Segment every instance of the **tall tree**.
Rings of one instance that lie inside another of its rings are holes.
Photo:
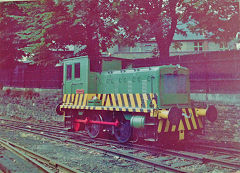
[[[6,67],[7,68],[14,66],[17,61],[17,60],[21,59],[24,54],[24,52],[20,50],[20,47],[25,45],[25,43],[20,40],[16,33],[17,32],[23,29],[23,25],[19,25],[17,21],[10,17],[12,15],[21,15],[21,11],[16,4],[9,2],[7,3],[0,3],[0,12],[1,10],[0,19],[0,67],[2,68]]]
[[[92,62],[98,63],[97,61],[102,52],[106,51],[109,47],[113,45],[115,41],[115,36],[117,27],[116,22],[117,15],[116,8],[114,8],[114,3],[110,0],[88,0],[84,1],[73,1],[72,5],[72,9],[70,13],[77,19],[74,21],[74,25],[82,27],[82,33],[85,37],[83,45],[86,45],[86,50],[87,54]]]
[[[12,16],[21,23],[24,23],[28,28],[18,33],[21,38],[28,41],[28,45],[23,48],[36,63],[50,63],[55,64],[62,58],[56,55],[56,50],[65,50],[67,45],[71,45],[86,46],[81,50],[80,54],[88,55],[90,59],[96,59],[100,56],[101,52],[113,44],[114,40],[112,39],[114,36],[116,23],[113,19],[116,13],[112,7],[112,2],[108,0],[65,1],[42,0],[37,2],[33,2],[20,6],[26,14],[23,16]]]
[[[123,0],[119,2],[121,16],[119,22],[123,31],[125,39],[129,45],[138,41],[145,41],[154,38],[157,43],[161,58],[169,57],[169,49],[175,33],[186,35],[186,27],[191,31],[196,33],[205,34],[206,37],[212,38],[216,41],[230,41],[236,33],[236,20],[236,16],[238,16],[238,11],[237,4],[230,0],[206,0],[202,1],[196,0],[150,0],[146,1],[136,0]],[[126,43],[124,39],[122,43]]]
[[[21,45],[21,50],[29,56],[34,62],[42,64],[55,64],[62,59],[62,55],[55,53],[59,50],[66,50],[66,45],[76,45],[83,46],[79,54],[83,55],[87,55],[93,60],[97,60],[101,53],[114,44],[126,43],[132,45],[139,41],[148,40],[152,38],[156,40],[161,57],[169,57],[169,48],[173,39],[174,33],[187,34],[180,24],[186,24],[191,31],[203,34],[212,38],[216,41],[227,41],[235,35],[237,21],[235,22],[238,11],[237,4],[230,0],[206,0],[202,1],[196,0],[150,0],[146,1],[134,0],[117,0],[113,2],[112,0],[86,0],[82,1],[76,0],[40,0],[34,2],[20,3],[12,2],[20,11],[20,13],[9,14],[9,12],[5,11],[7,15],[3,16],[0,20],[5,22],[8,21],[16,22],[9,25],[1,25],[10,27],[16,41],[28,44],[19,44],[15,47],[11,46],[16,50],[20,50],[17,47]],[[7,40],[7,34],[0,34],[6,37],[2,40]],[[14,27],[20,28],[13,31]],[[0,30],[6,32],[6,29]],[[16,38],[16,31],[18,34]]]
[[[38,64],[56,64],[60,60],[62,55],[56,53],[60,50],[62,51],[66,50],[66,45],[74,41],[72,35],[67,33],[69,33],[67,26],[72,24],[72,19],[67,11],[69,9],[63,5],[56,5],[54,1],[46,1],[40,0],[42,1],[31,2],[23,4],[18,4],[18,7],[23,11],[24,15],[17,16],[19,15],[11,16],[15,19],[21,24],[26,26],[24,29],[17,33],[21,40],[25,40],[28,44],[21,48],[27,55],[29,60],[31,60]]]

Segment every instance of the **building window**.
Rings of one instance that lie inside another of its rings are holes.
[[[126,46],[123,46],[119,45],[118,47],[118,51],[121,52],[130,52],[130,47]]]
[[[155,47],[154,45],[150,44],[142,44],[141,47],[142,52],[152,52]]]
[[[227,43],[223,42],[224,43],[220,43],[219,47],[221,51],[222,50],[223,51],[228,49]]]
[[[67,65],[67,80],[71,80],[72,78],[72,65]]]
[[[194,51],[203,51],[203,42],[194,42]]]
[[[76,78],[80,78],[80,63],[76,63],[75,66],[75,72],[74,75],[75,73],[74,77]]]

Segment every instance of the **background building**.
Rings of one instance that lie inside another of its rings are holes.
[[[170,49],[170,56],[183,55],[193,54],[197,54],[205,52],[218,51],[230,50],[235,49],[235,46],[233,42],[225,43],[215,43],[213,40],[209,39],[202,35],[192,33],[188,31],[186,36],[181,35],[175,33]],[[135,47],[132,47],[117,45],[112,48],[111,47],[108,51],[111,56],[120,58],[135,59],[148,58],[154,56],[154,49],[155,51],[157,47],[157,43],[153,40],[148,41],[136,43]]]

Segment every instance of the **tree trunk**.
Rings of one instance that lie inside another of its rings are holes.
[[[90,61],[90,71],[97,72],[101,72],[102,68],[101,70],[100,51],[99,41],[97,36],[95,36],[94,29],[95,28],[89,25],[86,27],[87,33],[87,51],[88,57]]]
[[[157,41],[159,52],[160,53],[159,58],[162,59],[168,59],[169,55],[169,53],[170,45],[165,42],[166,41],[161,41],[159,42]]]
[[[172,42],[168,40],[163,38],[162,35],[163,34],[157,34],[155,38],[156,38],[156,40],[159,52],[159,59],[167,59],[169,56],[169,51],[171,43]]]
[[[166,35],[164,35],[163,30],[160,29],[155,35],[156,35],[155,37],[157,42],[158,48],[160,55],[159,55],[161,59],[168,59],[170,55],[170,52],[169,54],[171,43],[172,43],[176,28],[178,19],[178,17],[175,10],[178,2],[178,0],[172,0],[170,1],[169,2],[169,11],[170,9],[169,18],[171,19],[170,26],[169,30],[168,30]]]

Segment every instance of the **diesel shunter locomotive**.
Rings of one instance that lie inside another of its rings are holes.
[[[106,60],[106,58],[101,60],[101,72],[91,71],[88,57],[83,57],[79,57],[67,59],[63,62],[64,66],[63,83],[63,102],[57,106],[57,113],[65,116],[64,117],[65,126],[71,131],[78,131],[85,130],[91,138],[95,138],[105,133],[115,136],[118,141],[122,143],[129,141],[132,136],[143,139],[149,139],[157,141],[162,139],[169,140],[167,139],[183,140],[185,136],[191,133],[202,133],[204,128],[205,118],[212,122],[217,119],[217,110],[213,105],[206,108],[201,108],[193,107],[190,100],[190,93],[189,70],[179,65],[169,65],[122,69],[121,61],[117,60]]]

